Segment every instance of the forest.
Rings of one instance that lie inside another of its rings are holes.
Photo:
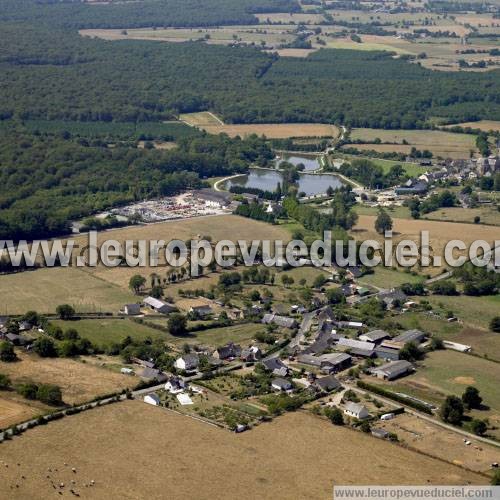
[[[77,33],[31,25],[0,23],[0,119],[93,121],[100,122],[155,122],[174,119],[179,113],[212,110],[221,115],[227,123],[308,122],[342,123],[350,126],[380,128],[423,128],[432,117],[440,116],[448,120],[467,121],[482,119],[500,120],[500,70],[482,73],[434,72],[402,59],[395,59],[387,52],[322,49],[304,59],[278,57],[251,47],[231,47],[208,45],[201,42],[165,43],[126,40],[113,42],[80,37]]]
[[[1,0],[0,21],[17,22],[37,22],[48,26],[69,29],[96,28],[125,28],[177,26],[210,26],[238,24],[257,24],[257,18],[252,14],[278,12],[300,12],[300,5],[294,0],[146,0],[130,2],[114,2],[107,4],[96,5],[70,0]]]
[[[188,188],[201,188],[205,176],[222,176],[245,171],[250,163],[265,165],[274,155],[262,139],[251,137],[245,140],[206,135],[180,140],[178,148],[173,150],[143,150],[118,146],[110,149],[104,144],[99,146],[90,144],[85,140],[51,135],[32,135],[18,131],[4,132],[0,137],[0,239],[24,239],[43,238],[67,233],[69,229],[69,220],[85,216],[109,207],[147,198],[172,195]]]

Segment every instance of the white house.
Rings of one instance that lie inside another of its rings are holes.
[[[167,381],[165,385],[165,390],[172,394],[177,394],[182,392],[186,389],[187,385],[183,379],[179,377],[173,376],[167,380]]]
[[[175,367],[180,370],[189,371],[196,369],[198,367],[199,361],[198,355],[194,354],[185,354],[176,360],[174,364]]]
[[[145,395],[143,400],[145,403],[157,406],[160,404],[160,399],[156,393],[153,393]]]
[[[367,409],[364,405],[352,402],[348,402],[345,406],[344,413],[349,416],[359,419],[364,419],[369,417],[370,415]]]

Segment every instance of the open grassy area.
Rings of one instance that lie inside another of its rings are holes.
[[[397,321],[404,329],[420,329],[442,339],[456,342],[472,346],[473,353],[500,361],[500,336],[483,328],[468,324],[447,321],[445,311],[441,310],[441,317],[436,317],[423,312],[408,312],[398,317]],[[461,311],[457,311],[457,314],[461,315]],[[440,307],[435,309],[440,311]]]
[[[70,328],[76,329],[82,338],[87,338],[95,344],[102,347],[106,347],[114,343],[119,343],[128,336],[135,340],[141,341],[148,338],[155,339],[161,338],[165,339],[167,334],[155,329],[140,324],[128,319],[121,319],[102,318],[98,319],[87,319],[75,321],[65,321],[57,320],[52,322],[56,325],[59,326],[64,330]]]
[[[468,385],[472,385],[479,389],[486,405],[490,406],[493,410],[500,411],[500,393],[498,389],[498,380],[500,380],[500,364],[485,360],[481,358],[447,350],[430,353],[423,362],[423,366],[414,374],[401,380],[401,383],[415,384],[419,386],[427,387],[431,391],[436,391],[443,394],[454,394],[460,396]]]
[[[407,175],[411,177],[415,177],[424,173],[427,169],[427,167],[423,167],[415,163],[381,159],[376,158],[366,157],[368,159],[375,164],[383,168],[384,173],[388,173],[394,165],[399,165],[403,167]],[[349,161],[365,157],[344,154],[343,154],[342,157]],[[360,149],[361,144],[355,144],[351,145],[347,145],[346,147],[354,147]],[[367,149],[377,149],[375,148],[371,148],[371,143]]]
[[[404,206],[392,206],[390,207],[383,207],[386,212],[393,218],[411,218],[410,212],[408,208]],[[379,211],[379,207],[374,206],[370,206],[362,204],[356,204],[354,209],[358,215],[372,215],[377,216]]]
[[[218,117],[212,113],[207,111],[199,112],[180,114],[179,117],[180,120],[192,126],[201,127],[208,125],[221,125],[222,121]]]
[[[12,391],[0,391],[0,429],[4,429],[10,426],[36,417],[51,409],[51,408],[37,401],[24,399],[22,396],[18,395],[15,391],[11,390]]]
[[[41,313],[54,313],[57,305],[66,303],[70,304],[79,312],[118,311],[123,304],[136,301],[135,297],[125,289],[121,289],[113,284],[96,278],[84,270],[70,267],[68,268],[48,268],[32,271],[0,276],[0,314],[21,314],[29,310],[36,310]]]
[[[420,282],[424,279],[419,275],[416,276],[408,273],[380,266],[375,269],[374,274],[368,274],[363,276],[358,280],[360,283],[381,288],[389,289],[400,285],[404,283],[413,283]]]
[[[12,495],[10,487],[20,483],[18,495],[25,498],[44,499],[54,494],[51,481],[68,483],[75,479],[74,490],[88,498],[153,498],[166,490],[171,498],[232,499],[236,497],[270,499],[301,498],[306,499],[331,498],[332,484],[466,484],[487,484],[487,478],[358,432],[336,426],[305,413],[288,414],[249,432],[238,435],[174,413],[136,401],[127,401],[85,412],[29,431],[21,437],[2,444],[2,460],[19,466],[5,468],[0,486],[0,495],[7,497]],[[365,467],[359,467],[359,450],[364,452]],[[195,474],[187,474],[187,467],[198,464]],[[149,464],[136,474],[139,463]],[[91,479],[96,482],[92,488],[84,487]],[[331,452],[342,443],[342,453]],[[54,470],[47,479],[47,466]],[[158,470],[168,470],[169,474],[158,474]],[[224,478],[224,488],[220,488],[220,478]],[[72,466],[78,471],[75,475],[71,470]],[[388,475],[388,462],[392,471]]]
[[[113,372],[88,363],[66,358],[41,358],[35,354],[29,354],[18,351],[19,362],[11,363],[0,362],[0,372],[9,376],[14,384],[30,380],[35,382],[55,384],[61,387],[64,402],[71,404],[82,403],[97,396],[119,391],[127,387],[132,387],[137,383],[137,379]]]
[[[461,295],[459,296],[440,296],[434,295],[427,298],[435,306],[441,307],[445,310],[450,310],[454,312],[460,320],[471,326],[489,329],[489,323],[492,317],[498,315],[500,308],[500,295],[496,295],[477,297]]]
[[[448,132],[432,130],[392,130],[376,129],[356,128],[351,131],[351,140],[359,140],[372,145],[377,138],[384,143],[391,143],[397,145],[402,145],[405,140],[406,144],[419,150],[430,150],[436,156],[456,158],[467,158],[471,150],[476,151],[475,140],[475,136],[464,134],[456,134]],[[352,147],[358,147],[355,143]]]
[[[178,344],[189,343],[195,343],[213,347],[214,348],[221,346],[229,342],[241,343],[245,345],[249,343],[257,332],[266,330],[263,324],[247,323],[245,324],[239,324],[226,327],[215,328],[191,333],[188,337],[176,337],[173,342]]]

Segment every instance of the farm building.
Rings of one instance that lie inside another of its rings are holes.
[[[198,317],[202,318],[210,315],[214,312],[213,311],[210,305],[200,305],[196,306],[192,306],[189,310],[189,313],[193,314]]]
[[[367,409],[364,405],[352,402],[348,402],[345,406],[344,413],[347,415],[361,420],[369,417],[370,415]]]
[[[156,298],[152,297],[146,297],[143,301],[145,305],[149,307],[157,313],[162,314],[168,314],[176,310],[175,306],[174,306]]]
[[[318,356],[307,354],[300,355],[297,359],[299,363],[319,368],[323,371],[328,373],[340,371],[350,366],[352,360],[351,356],[345,353],[331,353],[329,354],[325,354]]]
[[[140,377],[144,379],[149,381],[153,380],[157,380],[159,382],[163,382],[167,377],[164,373],[157,369],[145,367],[138,374]]]
[[[388,347],[385,347],[382,345],[375,348],[374,351],[377,358],[387,360],[394,361],[399,360],[399,354],[400,348],[396,349]]]
[[[193,192],[193,196],[198,200],[203,201],[207,207],[216,208],[221,208],[226,207],[230,204],[232,196],[229,192],[215,191],[208,188],[199,190]]]
[[[471,346],[454,342],[445,340],[443,340],[443,344],[446,349],[457,350],[455,351],[462,352],[469,352],[473,349],[472,348]]]
[[[348,348],[353,348],[367,350],[373,350],[375,345],[371,342],[367,342],[343,337],[339,339],[337,345],[341,347]]]
[[[414,342],[418,344],[422,342],[427,334],[417,329],[409,330],[404,332],[391,340],[395,342],[399,342],[404,344],[410,342]]]
[[[383,330],[373,330],[365,334],[360,335],[358,338],[362,341],[368,342],[377,343],[390,338],[390,334],[387,332]]]
[[[375,368],[371,369],[371,373],[377,377],[383,379],[388,380],[392,380],[409,373],[413,371],[414,369],[413,365],[409,362],[404,360],[399,360],[397,361],[393,361]]]
[[[156,393],[153,393],[145,395],[143,400],[145,403],[157,406],[160,404],[160,399]]]
[[[136,304],[128,304],[124,305],[123,309],[123,313],[128,316],[138,315],[141,313],[140,309],[140,305],[135,303]]]

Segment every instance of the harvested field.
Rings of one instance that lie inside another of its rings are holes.
[[[233,215],[203,217],[165,222],[143,226],[133,226],[108,232],[99,233],[97,243],[101,244],[105,239],[112,238],[122,242],[126,240],[163,240],[167,242],[174,239],[187,240],[205,236],[211,236],[213,241],[225,239],[238,240],[268,239],[272,240],[279,239],[286,241],[290,240],[290,235],[285,229],[265,223]],[[127,289],[130,277],[135,274],[140,274],[147,278],[153,272],[164,275],[166,267],[152,267],[148,266],[140,268],[126,267],[118,267],[112,268],[99,266],[92,268],[84,268],[86,272],[102,280]],[[203,287],[201,278],[192,282],[201,284],[194,287],[196,288]],[[86,237],[81,236],[82,241],[86,241]],[[183,287],[188,288],[189,284]],[[131,301],[135,302],[137,298]]]
[[[29,310],[36,310],[40,313],[54,313],[57,306],[66,303],[71,305],[79,312],[118,311],[123,304],[136,301],[134,296],[129,292],[107,282],[95,278],[83,269],[74,267],[60,268],[55,267],[0,276],[0,313],[5,314],[22,314]],[[125,272],[127,268],[120,268]]]
[[[274,23],[287,24],[320,24],[324,22],[324,18],[322,14],[306,13],[260,13],[255,15],[259,20],[260,23],[272,24]]]
[[[251,134],[264,135],[268,138],[314,137],[337,137],[340,131],[336,126],[327,124],[288,123],[286,124],[259,124],[217,125],[204,125],[200,127],[213,134],[225,133],[232,137],[239,136],[243,138]]]
[[[419,150],[430,150],[436,156],[456,158],[465,158],[469,156],[470,150],[476,151],[475,140],[475,136],[470,135],[431,130],[391,130],[359,128],[352,129],[351,140],[360,140],[368,144],[364,145],[354,143],[353,147],[360,148],[373,149],[377,150],[377,147],[392,148],[387,150],[399,151],[399,148],[405,146],[414,147]],[[390,145],[384,144],[372,144],[378,138],[384,143],[390,143]],[[408,144],[402,144],[404,140]]]
[[[19,362],[11,363],[0,363],[0,372],[8,375],[14,384],[29,380],[34,382],[55,384],[61,387],[64,402],[70,404],[82,403],[97,396],[119,391],[127,387],[133,387],[137,381],[130,377],[112,372],[89,364],[66,358],[41,358],[34,354],[27,354],[18,350]]]
[[[2,459],[8,464],[20,463],[18,467],[5,467],[0,485],[0,495],[7,497],[12,494],[10,488],[19,483],[18,497],[34,499],[51,497],[54,492],[51,481],[68,483],[75,479],[74,490],[85,498],[159,498],[167,491],[170,498],[226,499],[241,498],[283,499],[294,498],[331,498],[332,484],[376,484],[392,482],[402,484],[486,484],[487,478],[354,431],[332,425],[305,413],[288,414],[239,436],[195,420],[135,401],[129,401],[95,409],[33,429],[20,437],[2,444]],[[359,468],[360,452],[365,458],[367,466]],[[96,481],[94,487],[83,487],[92,480]],[[220,488],[220,479],[224,477],[224,488]],[[47,467],[53,470],[47,479]],[[334,452],[340,445],[343,453]],[[190,473],[194,463],[196,467],[195,473]],[[168,469],[168,474],[158,473]]]
[[[459,234],[467,245],[476,240],[485,240],[491,244],[498,238],[498,228],[494,226],[488,226],[473,224],[469,224],[435,221],[407,219],[399,219],[395,218],[393,221],[393,241],[395,246],[400,241],[404,239],[409,239],[415,241],[419,245],[421,231],[425,230],[429,231],[429,236],[431,249],[430,256],[442,256],[443,254],[445,245],[450,241],[456,239]],[[374,230],[375,216],[365,215],[360,215],[358,222],[352,232],[353,236],[359,240],[374,239],[382,242],[383,238]],[[431,267],[423,268],[423,273],[437,274],[440,267]]]
[[[478,472],[488,472],[491,467],[491,463],[497,461],[500,453],[498,449],[473,440],[471,446],[466,446],[462,438],[455,433],[410,414],[402,414],[393,420],[380,423],[377,427],[397,434],[400,441],[418,450]]]
[[[4,429],[10,426],[36,417],[45,412],[40,408],[38,408],[33,405],[34,402],[24,402],[22,397],[17,395],[14,392],[2,391],[0,393],[0,429]],[[44,405],[38,404],[41,408]]]
[[[465,128],[469,127],[473,129],[479,129],[483,131],[490,132],[488,131],[500,132],[500,122],[491,120],[481,120],[474,122],[466,122],[460,123],[453,125],[448,125],[447,127],[459,126]]]
[[[463,208],[459,207],[441,208],[438,210],[424,215],[423,218],[434,220],[450,221],[455,222],[466,222],[473,223],[475,218],[476,217],[480,217],[480,223],[485,224],[500,225],[500,213],[495,206],[482,206],[478,208]]]
[[[214,27],[186,28],[148,28],[128,29],[125,34],[122,29],[85,29],[79,31],[80,35],[95,38],[99,38],[107,40],[143,40],[165,42],[175,42],[202,41],[208,44],[231,45],[235,42],[260,45],[263,41],[267,47],[275,47],[292,42],[295,38],[294,30],[296,26],[267,26],[263,27],[254,25],[243,26],[226,26],[218,28]]]

